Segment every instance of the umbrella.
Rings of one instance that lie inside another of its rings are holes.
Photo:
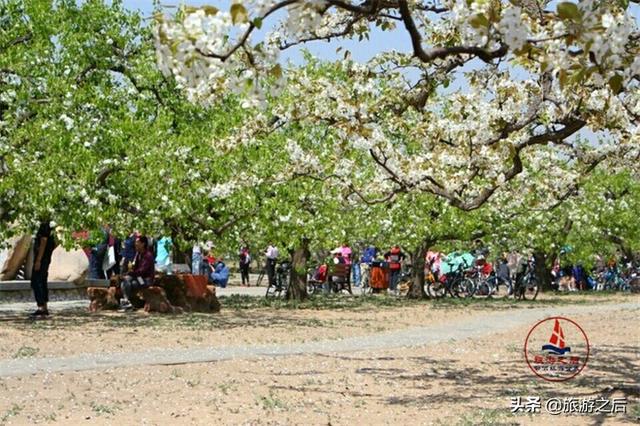
[[[471,253],[467,252],[453,252],[443,259],[440,267],[441,273],[446,274],[451,272],[457,270],[460,264],[462,264],[464,270],[468,269],[474,264],[475,258]]]

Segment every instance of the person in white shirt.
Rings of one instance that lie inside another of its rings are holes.
[[[193,246],[192,253],[192,275],[202,275],[202,259],[203,261],[201,245],[197,244]]]
[[[279,254],[277,248],[270,242],[267,249],[265,253],[266,257],[266,263],[265,267],[269,283],[269,286],[273,286],[276,282],[275,269],[277,259]]]

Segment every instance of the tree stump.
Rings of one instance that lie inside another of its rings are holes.
[[[120,302],[120,298],[116,287],[103,288],[99,287],[87,287],[87,293],[90,300],[89,312],[96,312],[102,310],[113,310],[118,309]]]
[[[207,285],[206,276],[193,276],[189,274],[183,275],[159,275],[155,277],[155,285],[141,290],[132,295],[130,302],[137,309],[143,308],[148,312],[171,313],[179,313],[185,311],[189,311],[206,313],[219,312],[221,308],[214,286]],[[120,278],[112,277],[110,288],[90,287],[86,291],[90,300],[89,311],[94,312],[110,309],[114,310],[119,308],[122,296],[120,288]]]

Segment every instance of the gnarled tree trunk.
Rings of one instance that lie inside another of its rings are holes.
[[[308,297],[307,288],[307,261],[310,256],[309,248],[309,239],[303,238],[300,246],[296,248],[292,256],[292,266],[290,280],[289,290],[286,296],[288,300],[296,300],[300,301],[304,300]]]
[[[538,281],[541,284],[540,289],[544,291],[550,291],[552,282],[551,277],[551,264],[553,260],[548,261],[554,257],[545,253],[541,251],[534,251],[535,269],[535,274]]]
[[[412,266],[413,266],[412,275],[411,286],[407,295],[408,298],[416,299],[427,298],[427,295],[424,290],[425,278],[425,258],[427,252],[432,245],[432,242],[428,240],[423,240],[413,251],[411,254]]]

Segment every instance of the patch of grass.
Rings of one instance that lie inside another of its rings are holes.
[[[10,417],[14,417],[18,415],[23,409],[24,407],[14,403],[11,408],[6,411],[0,419],[0,423],[4,424]]]
[[[507,344],[505,347],[505,349],[509,352],[520,352],[522,351],[522,347],[514,344]]]
[[[628,416],[632,418],[633,420],[640,421],[640,403],[636,403],[630,407],[628,412]]]
[[[21,346],[16,352],[13,356],[14,359],[19,358],[27,358],[32,357],[38,353],[40,349],[27,346]]]
[[[310,386],[315,385],[320,383],[315,380],[317,379],[311,378],[305,380],[300,384],[303,386]]]
[[[356,408],[361,408],[367,405],[366,401],[363,399],[358,399],[354,402],[353,406]]]
[[[270,391],[268,396],[261,396],[257,399],[257,403],[261,404],[263,409],[267,410],[282,409],[287,409],[287,405]]]
[[[572,292],[550,291],[546,294],[551,294],[559,297],[572,296],[579,297],[584,296],[607,297],[618,295],[624,295],[629,293],[626,293],[614,290],[607,290],[597,291],[583,290],[585,291]]]
[[[513,416],[510,412],[503,409],[480,409],[462,417],[456,424],[460,426],[498,425],[518,425],[519,423],[513,420]]]
[[[229,395],[230,391],[234,393],[237,389],[237,388],[234,384],[230,383],[222,383],[218,384],[218,387],[223,394],[224,396]]]
[[[292,309],[365,311],[369,310],[413,306],[424,306],[428,308],[443,309],[467,307],[482,309],[506,309],[552,305],[581,304],[593,303],[588,297],[580,298],[573,298],[569,301],[563,297],[540,300],[516,300],[512,298],[504,298],[500,297],[490,298],[483,297],[461,298],[446,297],[439,299],[410,299],[403,297],[395,297],[384,295],[367,296],[357,295],[352,297],[342,294],[337,295],[333,294],[326,295],[320,294],[311,296],[303,302],[295,301],[288,301],[281,298],[267,298],[260,296],[239,295],[221,296],[219,299],[223,309],[243,310],[256,309]],[[583,293],[587,295],[593,293]],[[578,293],[572,293],[574,296]]]
[[[114,415],[117,410],[117,407],[113,407],[108,405],[100,404],[99,404],[94,401],[92,401],[90,405],[93,411],[99,416],[104,415],[102,414],[110,415]]]
[[[280,298],[276,299],[262,297],[243,295],[239,295],[223,296],[219,298],[222,305],[223,309],[234,309],[238,310],[268,308],[275,309],[299,309],[322,310],[369,310],[373,308],[378,308],[422,305],[426,305],[430,302],[427,300],[415,300],[384,296],[356,296],[352,297],[345,295],[331,295],[313,295],[303,302],[295,301],[288,301]]]
[[[56,415],[55,413],[51,413],[43,417],[43,420],[47,422],[55,422],[56,420]]]

